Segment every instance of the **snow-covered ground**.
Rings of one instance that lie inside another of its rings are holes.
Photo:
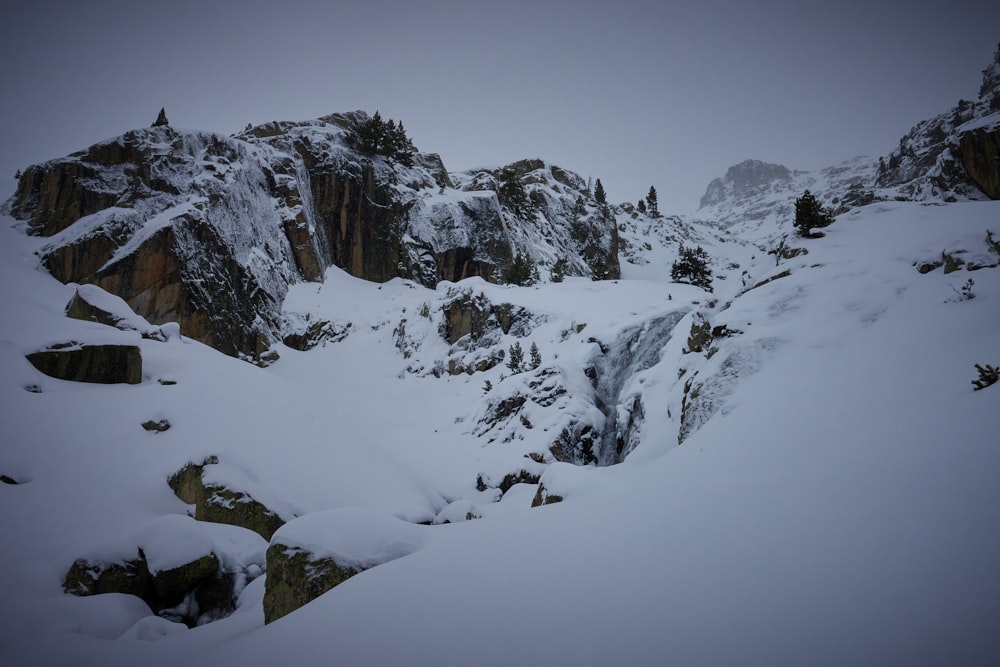
[[[399,279],[377,286],[330,268],[325,282],[294,285],[283,306],[289,318],[349,325],[347,337],[303,353],[280,346],[280,360],[262,369],[173,334],[164,342],[63,316],[76,287],[61,285],[41,269],[33,253],[41,244],[4,217],[0,232],[0,473],[18,484],[0,484],[0,659],[8,665],[497,665],[505,664],[1000,665],[1000,384],[973,392],[974,363],[1000,365],[1000,267],[920,274],[915,265],[951,254],[984,266],[1000,262],[986,235],[1000,238],[1000,203],[881,203],[842,214],[822,239],[787,239],[809,253],[779,260],[760,246],[773,228],[741,240],[699,227],[713,258],[715,293],[668,282],[674,245],[656,239],[637,265],[623,263],[623,281],[595,282],[578,278],[524,288],[490,285],[476,278],[430,290]],[[216,545],[244,564],[259,562],[262,542],[229,529],[194,533],[166,479],[185,464],[214,456],[211,479],[245,490],[289,522],[277,534],[377,565],[266,627],[262,609],[264,576],[248,583],[234,615],[193,629],[153,616],[143,601],[120,593],[79,598],[62,592],[63,577],[76,558],[110,559],[130,545],[141,544],[161,568]],[[593,390],[583,370],[634,332],[673,313],[678,323],[672,335],[654,338],[658,353],[623,374],[616,398],[641,397],[644,413],[634,451],[619,465],[598,467],[531,461],[584,406],[569,400]],[[440,336],[441,310],[461,289],[529,312],[522,331],[497,334],[493,348],[536,344],[543,359],[537,372],[514,374],[502,364],[470,375],[434,372],[463,354]],[[62,382],[38,373],[23,356],[54,342],[112,340],[141,346],[144,380],[136,386]],[[527,391],[546,368],[568,393],[547,408],[529,404],[522,422],[484,428],[494,398]],[[522,463],[564,502],[531,509],[536,484],[478,490],[476,481],[501,478]],[[732,332],[701,353],[687,351],[689,330],[698,317]],[[140,423],[165,418],[172,427],[162,433],[144,431]],[[678,447],[685,408],[693,428]],[[387,546],[381,532],[403,535]],[[974,299],[961,298],[970,278]]]

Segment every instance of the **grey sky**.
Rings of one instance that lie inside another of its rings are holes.
[[[173,126],[233,133],[249,122],[310,119],[336,111],[363,109],[401,120],[419,149],[440,153],[450,171],[499,164],[524,157],[540,157],[603,182],[612,201],[636,200],[655,184],[662,212],[693,212],[708,182],[742,159],[757,158],[804,170],[827,166],[858,154],[883,155],[915,123],[977,94],[982,73],[1000,39],[1000,5],[980,0],[942,2],[675,1],[561,2],[508,0],[493,2],[352,0],[348,2],[189,2],[44,2],[8,6],[0,24],[0,91],[0,187],[9,192],[15,169],[65,154],[136,127],[148,126],[164,105]]]

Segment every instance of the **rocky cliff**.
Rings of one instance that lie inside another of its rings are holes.
[[[566,257],[569,274],[588,275],[595,263],[607,268],[608,277],[618,277],[618,239],[614,216],[596,204],[581,177],[539,160],[525,160],[499,169],[449,175],[437,154],[417,153],[405,159],[359,151],[349,139],[370,118],[363,112],[350,112],[304,122],[274,122],[249,128],[233,137],[161,126],[131,131],[74,154],[24,169],[15,194],[4,206],[32,234],[50,239],[41,252],[44,266],[61,282],[93,283],[125,299],[135,311],[155,324],[176,320],[185,334],[231,355],[257,360],[285,332],[281,306],[290,283],[322,280],[328,267],[338,267],[357,277],[380,282],[402,276],[426,285],[478,276],[500,282],[517,254],[523,253],[543,269]]]

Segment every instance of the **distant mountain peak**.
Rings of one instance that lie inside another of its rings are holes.
[[[734,198],[740,198],[760,189],[776,181],[786,181],[791,178],[792,172],[785,166],[753,159],[748,159],[730,167],[723,178],[716,178],[709,185],[700,201],[700,208],[715,205]]]

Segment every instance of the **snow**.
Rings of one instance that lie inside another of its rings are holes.
[[[406,556],[420,549],[426,537],[426,529],[369,508],[337,508],[337,509],[315,512],[284,525],[272,536],[271,545],[283,545],[307,552],[317,559],[333,558],[341,567],[367,569]]]
[[[290,319],[352,323],[346,338],[303,353],[279,346],[280,360],[265,369],[252,366],[177,335],[163,342],[63,316],[76,287],[61,285],[39,268],[34,253],[46,241],[24,236],[7,217],[0,226],[0,473],[21,483],[0,485],[0,656],[16,665],[419,664],[811,664],[996,664],[1000,659],[1000,506],[997,489],[1000,386],[973,391],[974,363],[1000,364],[1000,267],[918,274],[915,264],[951,253],[983,265],[1000,261],[985,239],[1000,234],[1000,203],[882,202],[842,214],[822,239],[786,239],[809,252],[785,261],[767,253],[780,229],[765,222],[723,230],[688,220],[665,220],[625,235],[650,241],[645,264],[623,264],[624,280],[595,283],[579,278],[521,289],[474,279],[429,289],[401,279],[372,285],[331,267],[323,284],[292,284],[282,307]],[[245,586],[234,615],[191,630],[157,617],[138,599],[117,594],[78,598],[62,593],[62,577],[75,558],[130,559],[140,546],[157,572],[215,552],[225,568],[263,566],[266,541],[243,528],[195,522],[165,482],[172,472],[211,456],[204,480],[247,493],[288,521],[270,541],[370,568],[270,626],[262,622],[263,576]],[[644,404],[636,448],[621,464],[600,467],[534,460],[571,419],[604,420],[584,368],[602,358],[602,345],[623,355],[616,415],[636,396]],[[519,334],[498,332],[484,350],[537,343],[544,361],[537,370],[514,375],[504,364],[470,375],[432,372],[475,351],[443,340],[441,308],[462,290],[525,309],[531,320]],[[41,376],[23,355],[56,340],[94,341],[126,335],[142,349],[144,377],[141,385],[83,385]],[[491,402],[518,392],[537,397],[531,383],[548,369],[568,394],[546,407],[530,401],[523,414],[483,435],[481,420]],[[715,293],[666,281],[678,241],[705,243],[713,258]],[[564,501],[531,510],[535,484],[477,491],[477,476],[494,483],[522,469],[538,473],[548,493]],[[711,353],[685,350],[694,313],[741,333],[713,340]],[[679,318],[670,336],[643,350],[627,345],[631,334],[672,313]],[[702,386],[695,428],[677,445],[687,380]],[[122,302],[82,285],[112,313],[138,323]],[[169,419],[172,428],[154,436],[139,425],[150,417]],[[447,206],[474,194],[429,195],[425,206]],[[955,298],[970,277],[975,299]],[[788,270],[791,275],[748,290],[760,280]]]

